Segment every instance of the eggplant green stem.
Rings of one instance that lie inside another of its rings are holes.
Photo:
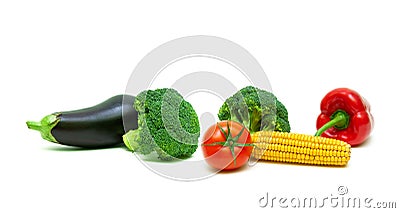
[[[337,110],[332,114],[330,118],[331,120],[325,124],[320,128],[318,130],[315,134],[315,136],[319,136],[324,132],[330,128],[333,127],[339,130],[342,130],[347,128],[349,124],[349,120],[350,121],[348,113],[342,110]]]
[[[45,116],[40,122],[32,121],[27,121],[26,123],[29,129],[35,130],[40,132],[43,139],[44,139],[51,142],[58,143],[59,143],[54,137],[51,133],[51,130],[57,125],[60,120],[57,114],[52,114]]]

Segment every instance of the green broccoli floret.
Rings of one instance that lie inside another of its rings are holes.
[[[181,159],[190,157],[196,150],[198,146],[198,139],[200,135],[200,127],[198,117],[195,111],[190,103],[184,100],[182,96],[175,90],[170,88],[162,88],[164,89],[148,90],[144,91],[137,95],[134,103],[134,107],[138,113],[138,129],[127,132],[123,137],[125,145],[131,150],[139,154],[146,155],[155,152],[161,160],[171,160],[176,158]]]
[[[243,88],[232,96],[227,99],[220,108],[218,115],[220,120],[233,120],[242,123],[251,133],[262,130],[272,130],[284,132],[290,132],[290,124],[288,118],[288,112],[286,108],[276,97],[276,96],[269,92],[252,86],[248,86]]]

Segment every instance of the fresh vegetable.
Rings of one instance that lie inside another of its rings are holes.
[[[353,90],[346,88],[339,88],[331,91],[322,99],[320,107],[321,109],[321,113],[318,117],[316,125],[318,130],[315,135],[326,137],[333,138],[347,142],[352,146],[356,146],[361,144],[369,137],[374,125],[374,120],[372,115],[370,112],[370,105],[360,94]]]
[[[252,141],[255,147],[251,155],[257,159],[281,162],[316,165],[335,166],[343,166],[347,164],[350,159],[351,149],[350,145],[343,141],[330,138],[293,133],[270,131],[262,131],[251,134]]]
[[[228,98],[220,108],[219,111],[218,116],[220,120],[232,120],[243,124],[251,133],[263,130],[272,130],[284,132],[290,132],[290,124],[288,118],[288,112],[286,108],[276,97],[276,96],[269,92],[252,86],[248,86],[243,88],[232,96]]]
[[[175,158],[181,159],[189,157],[195,152],[198,146],[198,139],[200,135],[200,127],[198,117],[191,104],[183,99],[183,98],[176,90],[168,88],[163,89],[147,90],[138,94],[134,103],[134,107],[138,112],[138,129],[127,132],[123,137],[124,143],[130,150],[139,154],[146,155],[155,152],[161,160],[171,160]]]
[[[135,99],[135,97],[128,95],[117,95],[95,106],[79,110],[53,113],[46,116],[39,122],[28,121],[27,124],[28,128],[39,131],[43,139],[60,144],[86,148],[97,148],[113,146],[122,143],[122,136],[126,131],[137,128],[137,113],[132,106]],[[123,118],[131,121],[124,126],[123,122]]]
[[[250,133],[243,125],[237,122],[233,121],[222,121],[208,128],[203,137],[202,148],[203,154],[205,158],[207,163],[213,167],[220,170],[229,170],[236,169],[243,166],[248,160],[251,154],[253,147],[251,143]]]

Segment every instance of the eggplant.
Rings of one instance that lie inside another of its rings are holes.
[[[135,98],[136,97],[124,94],[112,97],[101,103],[91,107],[72,111],[56,112],[46,116],[39,122],[30,121],[26,122],[29,129],[36,130],[40,132],[43,139],[60,144],[84,148],[101,148],[114,146],[123,143],[122,136],[129,130],[137,129],[138,114],[133,106]]]

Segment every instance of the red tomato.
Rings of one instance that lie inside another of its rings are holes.
[[[217,169],[222,170],[231,170],[236,169],[244,165],[249,159],[253,148],[249,131],[241,124],[237,122],[233,121],[222,121],[208,128],[203,137],[202,148],[203,154],[207,163],[211,166]]]

